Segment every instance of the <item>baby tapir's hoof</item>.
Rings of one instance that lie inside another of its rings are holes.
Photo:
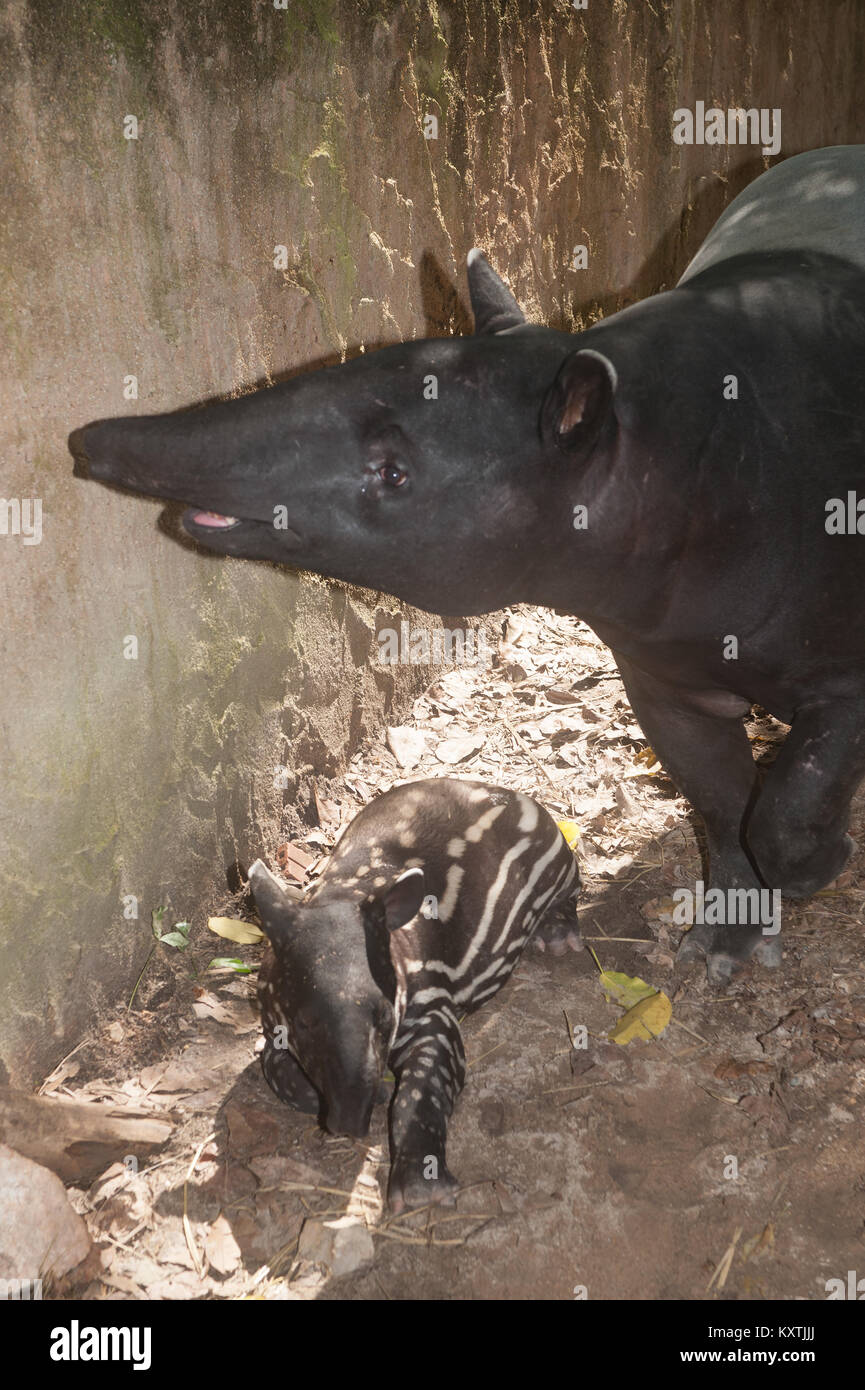
[[[532,944],[537,951],[549,953],[557,957],[566,954],[568,949],[577,952],[585,949],[575,917],[570,919],[553,915],[540,923],[532,938]]]
[[[392,1165],[388,1188],[388,1202],[392,1211],[397,1214],[407,1209],[419,1208],[433,1204],[450,1206],[454,1205],[459,1184],[442,1160],[433,1155],[412,1155],[397,1156]]]
[[[767,934],[759,927],[737,926],[713,926],[698,923],[685,933],[677,953],[677,964],[681,966],[705,958],[709,983],[715,987],[726,986],[751,960],[773,969],[781,964],[782,948],[780,933]]]

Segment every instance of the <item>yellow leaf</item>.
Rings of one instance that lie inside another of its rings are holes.
[[[557,821],[557,825],[564,837],[570,849],[574,852],[580,835],[578,824],[572,820],[565,819]]]
[[[635,755],[634,761],[637,763],[643,763],[650,769],[660,761],[654,751],[650,746],[646,746]]]
[[[255,925],[241,920],[223,917],[210,917],[208,921],[208,928],[217,935],[240,944],[252,944],[264,939],[264,933]]]
[[[763,1228],[762,1232],[746,1241],[742,1248],[743,1259],[747,1260],[752,1257],[758,1257],[774,1246],[774,1225],[770,1222]]]
[[[638,977],[629,977],[621,972],[603,970],[600,976],[600,982],[608,1000],[614,1000],[627,1010],[646,998],[656,993],[655,988]]]
[[[624,1045],[635,1038],[650,1040],[657,1037],[664,1031],[672,1016],[672,1007],[669,999],[663,992],[657,991],[642,999],[625,1014],[608,1034],[608,1039]]]

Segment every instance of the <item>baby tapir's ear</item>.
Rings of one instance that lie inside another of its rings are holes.
[[[390,932],[394,932],[412,920],[419,911],[425,897],[425,881],[423,871],[419,868],[412,868],[400,875],[383,895],[381,900],[384,907],[386,924]]]
[[[285,932],[291,921],[290,910],[295,902],[277,877],[273,875],[261,860],[257,860],[249,867],[248,878],[261,919],[263,929],[270,940]]]
[[[583,349],[569,355],[564,361],[554,382],[547,394],[541,412],[541,430],[544,439],[564,452],[583,451],[594,443],[610,413],[618,376],[612,362],[602,354],[592,349]]]

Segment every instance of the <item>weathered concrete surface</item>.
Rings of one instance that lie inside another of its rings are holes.
[[[2,803],[0,810],[0,1076],[25,1085],[72,1045],[100,1003],[128,990],[149,946],[149,910],[168,901],[179,916],[200,908],[234,859],[272,848],[280,808],[302,791],[304,775],[333,771],[420,674],[371,666],[375,598],[255,565],[202,556],[158,527],[159,506],[73,480],[64,440],[70,428],[100,415],[159,410],[239,389],[400,337],[466,329],[461,261],[472,243],[484,245],[532,314],[569,327],[673,281],[719,210],[764,162],[754,149],[673,146],[672,110],[695,102],[782,107],[784,155],[821,144],[865,139],[860,99],[865,13],[857,0],[832,5],[615,1],[610,6],[468,0],[458,4],[291,0],[285,11],[264,0],[191,7],[176,0],[81,0],[68,7],[8,0],[0,17],[1,300],[3,333],[2,496],[43,500],[42,544],[3,534]],[[138,921],[123,918],[122,895],[139,898]],[[278,763],[293,770],[285,792],[272,785]],[[422,138],[424,115],[438,116],[438,140]],[[572,268],[573,247],[589,246],[588,269]],[[139,140],[122,138],[127,115],[138,118]],[[123,400],[127,376],[138,377],[138,401]],[[138,637],[138,660],[124,658],[125,637]],[[276,245],[287,247],[288,269],[273,268]]]

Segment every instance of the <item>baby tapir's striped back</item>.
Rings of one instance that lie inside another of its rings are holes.
[[[549,909],[575,893],[579,884],[577,864],[554,820],[539,804],[526,795],[474,781],[434,779],[399,786],[373,801],[357,816],[338,845],[312,898],[318,898],[334,881],[345,887],[353,883],[373,895],[403,871],[418,867],[424,874],[425,901],[421,913],[399,934],[400,952],[406,966],[408,1001],[416,1006],[418,993],[438,989],[465,1013],[489,999],[508,978],[536,925]]]
[[[464,1080],[465,1064],[458,1019],[493,996],[511,975],[529,938],[546,913],[575,895],[580,885],[576,860],[551,816],[528,796],[474,781],[430,779],[392,789],[366,806],[343,834],[317,885],[300,906],[274,900],[262,866],[252,866],[250,877],[274,953],[261,971],[260,990],[267,1043],[262,1061],[268,1082],[290,1103],[310,1108],[310,1092],[322,1094],[328,1126],[366,1132],[375,1089],[386,1061],[399,1079],[391,1114],[392,1168],[389,1199],[395,1208],[446,1199],[454,1183],[444,1161],[446,1122]],[[281,1020],[288,1041],[280,1056],[271,1044]]]

